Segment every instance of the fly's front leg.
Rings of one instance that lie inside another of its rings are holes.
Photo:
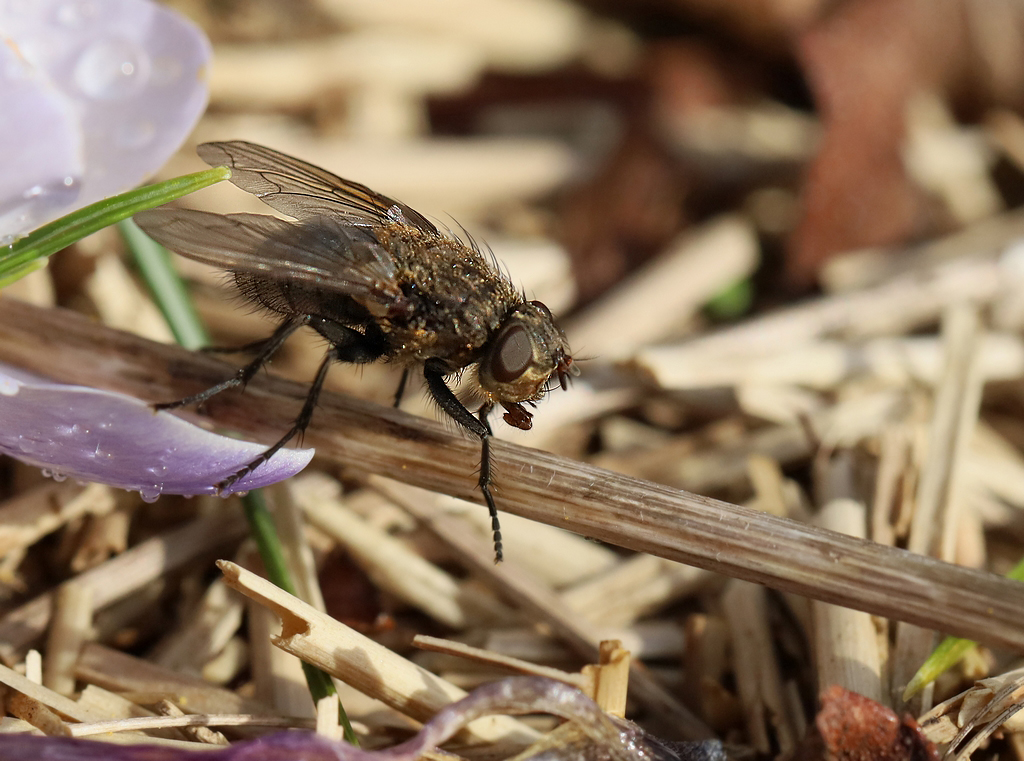
[[[297,329],[308,322],[308,316],[301,316],[289,320],[281,324],[269,338],[256,344],[259,348],[259,352],[255,358],[246,365],[238,369],[234,377],[198,393],[173,402],[153,404],[153,408],[157,410],[173,409],[194,404],[201,404],[223,391],[240,386],[244,387],[260,369]]]
[[[474,416],[459,400],[447,385],[444,379],[446,369],[443,364],[434,360],[428,360],[424,368],[424,375],[429,392],[443,411],[465,429],[479,438],[481,442],[481,460],[478,486],[484,498],[490,515],[495,553],[495,562],[501,562],[503,555],[502,540],[497,509],[491,491],[493,481],[492,474],[490,444],[492,433],[486,417],[491,407],[489,402],[480,409],[479,417]]]
[[[332,343],[318,370],[300,413],[287,433],[255,459],[216,485],[219,492],[224,490],[265,463],[292,439],[303,434],[310,423],[330,365],[335,361],[357,363],[371,362],[382,356],[386,348],[382,334],[369,329],[364,333],[328,320],[308,316],[303,320]]]
[[[309,424],[330,365],[336,358],[333,350],[327,354],[319,367],[317,374],[311,386],[301,411],[290,430],[280,439],[266,450],[258,457],[225,479],[216,484],[217,491],[221,492],[268,461],[293,438],[302,434]]]

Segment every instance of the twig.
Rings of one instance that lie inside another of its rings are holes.
[[[745,710],[748,730],[752,745],[761,753],[770,753],[773,736],[783,755],[794,749],[798,736],[784,698],[782,679],[773,649],[764,590],[748,583],[732,581],[722,596],[722,604],[730,629],[738,691]]]
[[[562,681],[585,690],[591,681],[577,672],[567,672],[556,668],[539,665],[513,657],[454,641],[425,635],[417,635],[411,643],[420,650],[447,654],[506,670],[514,674],[541,676]]]
[[[814,620],[814,639],[819,691],[836,684],[877,701],[886,701],[882,691],[881,666],[878,648],[878,635],[870,617],[861,612],[815,602],[813,606]],[[866,531],[865,506],[848,497],[833,500],[824,507],[819,518],[820,524],[853,536],[863,536]]]
[[[70,735],[80,737],[117,732],[186,727],[244,727],[299,728],[312,729],[315,723],[311,720],[284,716],[266,716],[242,714],[192,714],[180,716],[176,715],[128,718],[77,724],[70,727]]]
[[[90,686],[86,691],[97,686],[120,695],[131,697],[134,702],[153,704],[162,699],[169,699],[197,713],[218,714],[244,714],[266,715],[274,712],[265,702],[241,696],[233,691],[211,684],[200,677],[178,672],[91,641],[84,646],[76,668],[76,677]],[[100,721],[111,717],[111,710],[105,705],[98,709],[103,712],[81,721]]]
[[[274,586],[269,582],[231,562],[219,561],[227,585],[274,611],[282,620],[282,634],[274,639],[275,645],[339,678],[368,695],[375,697],[412,718],[424,721],[448,704],[466,696],[464,691],[394,653]],[[477,742],[506,744],[523,748],[536,739],[536,733],[517,720],[507,717],[490,717],[485,720],[471,723],[466,730]]]
[[[586,660],[599,661],[601,636],[594,632],[594,627],[566,608],[560,597],[528,571],[509,558],[498,567],[492,561],[490,548],[467,526],[456,518],[445,514],[418,495],[417,490],[397,484],[389,484],[375,477],[372,481],[375,488],[385,493],[426,524],[434,534],[460,556],[481,578],[484,582],[502,596],[512,600],[532,619],[549,627],[556,636],[567,644]],[[641,663],[633,663],[630,672],[630,684],[634,696],[653,712],[672,723],[680,734],[687,739],[704,739],[713,736],[713,731],[658,682]]]
[[[497,442],[493,447],[501,509],[616,544],[817,599],[996,645],[1024,651],[1024,585],[1002,578],[621,475],[545,453]],[[175,399],[223,380],[231,371],[220,361],[104,328],[73,312],[37,308],[0,298],[0,359],[60,380],[122,391],[152,400]],[[469,500],[479,501],[474,471],[479,462],[479,444],[447,431],[438,423],[326,392],[305,440],[321,457]],[[290,425],[306,393],[305,385],[274,378],[256,378],[243,394],[225,394],[210,401],[207,412],[220,425],[271,440]]]
[[[74,666],[82,645],[91,636],[93,609],[93,589],[72,579],[57,588],[55,597],[53,614],[44,656],[44,685],[60,694],[71,695],[75,690]]]
[[[145,541],[110,560],[75,577],[74,583],[91,590],[94,610],[98,610],[126,596],[164,574],[238,539],[244,534],[244,528],[240,516],[223,513],[191,522],[182,527]],[[51,618],[56,591],[50,590],[0,617],[0,658],[8,662],[14,662],[20,653],[45,632]]]

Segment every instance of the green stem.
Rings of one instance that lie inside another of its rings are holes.
[[[188,348],[196,349],[209,344],[208,334],[198,315],[183,283],[173,267],[166,249],[151,241],[133,222],[125,221],[120,224],[121,233],[160,309],[179,343]],[[244,511],[269,579],[277,586],[292,595],[297,593],[290,577],[278,534],[261,490],[253,490],[242,499]],[[314,702],[337,694],[330,676],[315,666],[302,662],[303,671]],[[339,702],[339,720],[342,726],[345,740],[354,746],[359,744],[344,708]]]
[[[140,211],[153,208],[230,177],[230,170],[226,167],[217,167],[152,185],[136,189],[99,201],[49,223],[8,245],[0,247],[0,287],[40,266],[41,260],[90,234],[127,218]]]
[[[250,526],[250,531],[256,543],[269,580],[283,590],[295,597],[296,589],[290,577],[284,555],[273,520],[261,490],[253,490],[242,498],[245,516]],[[336,695],[336,690],[330,676],[315,666],[302,662],[302,667],[310,692],[315,703],[325,697]],[[339,720],[342,726],[345,740],[351,744],[358,745],[358,741],[343,707],[339,700]]]
[[[210,344],[209,334],[197,312],[184,284],[174,268],[169,251],[144,233],[133,220],[126,219],[117,224],[128,248],[132,251],[138,268],[165,319],[179,344],[192,351]]]
[[[938,678],[941,674],[953,667],[977,644],[972,640],[954,637],[946,637],[919,668],[904,690],[903,699],[905,701],[912,697]],[[1024,581],[1024,558],[1006,575],[1007,578],[1019,581]]]

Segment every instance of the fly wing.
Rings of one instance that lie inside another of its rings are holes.
[[[393,314],[404,310],[404,297],[397,279],[397,268],[389,253],[375,241],[368,230],[349,226],[334,217],[319,217],[298,223],[269,216],[243,213],[224,215],[194,210],[161,208],[137,213],[134,219],[145,232],[161,244],[189,258],[234,272],[247,273],[274,280],[312,285],[327,292],[348,296],[377,316]]]
[[[233,171],[230,181],[238,187],[256,196],[275,209],[298,219],[322,216],[338,216],[355,225],[378,225],[396,221],[394,215],[396,209],[407,223],[425,233],[437,235],[438,229],[419,213],[404,204],[371,190],[364,185],[346,180],[312,164],[263,146],[243,141],[204,143],[196,149],[201,158],[212,166],[226,165]]]

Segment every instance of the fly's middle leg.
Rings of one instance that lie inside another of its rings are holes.
[[[333,344],[322,361],[299,414],[289,431],[260,455],[242,468],[215,485],[219,492],[224,490],[265,463],[291,440],[302,435],[310,423],[330,365],[335,362],[365,363],[374,361],[382,355],[386,349],[382,336],[369,330],[364,334],[352,328],[322,319],[306,316],[305,321]]]
[[[269,338],[259,343],[259,353],[247,364],[236,371],[235,376],[198,393],[176,401],[151,405],[157,410],[175,409],[181,407],[204,403],[214,396],[226,390],[237,387],[244,387],[283,345],[289,336],[309,320],[304,316],[287,320],[279,326]]]

